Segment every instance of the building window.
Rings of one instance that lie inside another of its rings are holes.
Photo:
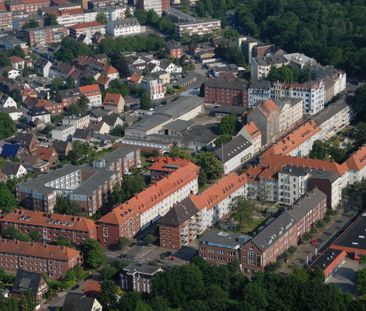
[[[249,264],[255,264],[256,262],[256,256],[255,252],[252,251],[248,251],[248,257],[247,255],[248,263]]]

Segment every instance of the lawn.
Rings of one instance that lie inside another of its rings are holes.
[[[253,232],[256,228],[265,222],[267,218],[262,215],[258,216],[256,216],[243,222],[243,223],[240,230],[241,233],[245,233],[245,234]]]

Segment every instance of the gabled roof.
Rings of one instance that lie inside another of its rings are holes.
[[[39,289],[42,283],[42,279],[45,283],[45,281],[43,278],[42,274],[33,272],[28,272],[20,270],[17,271],[12,291],[13,292],[25,294],[29,292],[34,296],[38,293],[38,289]]]
[[[18,154],[18,153],[21,148],[22,147],[18,144],[13,144],[5,143],[3,146],[1,153],[1,156],[5,158],[15,158]]]
[[[159,225],[176,226],[178,226],[182,224],[193,216],[199,212],[195,205],[190,198],[186,198],[181,202],[177,204],[176,204],[169,210],[167,214],[162,217],[158,222]]]
[[[8,176],[12,175],[16,175],[18,172],[21,166],[21,164],[17,163],[10,162],[6,162],[1,168],[2,172]]]
[[[103,105],[107,105],[118,106],[119,101],[123,98],[121,94],[109,93],[107,93],[103,102]]]
[[[346,163],[349,169],[356,171],[358,171],[362,169],[362,168],[366,166],[366,145],[364,145],[355,152],[347,159]]]
[[[232,159],[241,153],[245,150],[251,147],[252,145],[247,139],[240,135],[235,137],[230,141],[226,143],[222,146],[217,148],[214,152],[215,155],[224,163]]]
[[[93,306],[95,302],[96,298],[86,296],[82,293],[73,292],[69,292],[66,297],[62,308],[62,311],[93,311]]]
[[[251,137],[256,137],[261,135],[261,133],[256,125],[254,121],[251,121],[248,123],[243,127]]]
[[[55,155],[57,154],[55,149],[51,147],[46,147],[40,146],[40,148],[39,146],[35,152],[35,156],[44,161],[49,162],[52,158],[53,157],[57,156]]]

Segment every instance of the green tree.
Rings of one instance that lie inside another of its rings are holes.
[[[90,163],[91,162],[95,159],[96,153],[94,149],[86,143],[80,142],[81,141],[77,141],[73,143],[73,147],[71,152],[68,155],[68,160],[72,162],[71,163],[75,165],[80,164]]]
[[[316,159],[325,160],[327,156],[327,149],[326,144],[319,140],[316,140],[313,144],[312,149],[309,154],[310,158]]]
[[[0,51],[0,65],[1,67],[10,66],[11,64],[8,54],[6,52]]]
[[[120,81],[120,80],[117,79],[110,81],[108,89],[107,88],[106,93],[119,94],[120,94],[123,96],[127,96],[129,93],[129,88],[127,84]]]
[[[74,202],[71,202],[67,199],[61,196],[58,196],[56,200],[56,205],[54,211],[54,212],[62,214],[73,215],[84,215],[85,213],[79,206],[79,205]]]
[[[213,153],[209,152],[202,152],[198,154],[198,156],[194,158],[194,162],[204,171],[207,176],[207,180],[212,181],[217,179],[222,175],[224,171],[223,168],[223,164],[217,159]]]
[[[5,232],[5,237],[9,239],[13,239],[21,241],[29,242],[33,239],[30,238],[30,236],[15,229],[15,227],[11,225],[12,226],[8,226],[7,230]]]
[[[66,238],[62,236],[59,236],[55,242],[56,245],[60,246],[64,246],[69,247],[71,246],[71,242]]]
[[[118,70],[121,77],[123,78],[127,78],[130,74],[129,66],[127,61],[125,57],[120,55],[120,53],[116,53],[111,56],[111,64]],[[116,81],[120,82],[117,80],[116,80]]]
[[[44,19],[44,24],[45,26],[58,25],[58,22],[56,16],[52,14],[46,13]]]
[[[113,128],[110,132],[111,135],[120,137],[124,137],[125,130],[123,125],[117,125],[117,126]]]
[[[173,144],[173,146],[170,151],[169,154],[170,157],[175,158],[181,158],[190,160],[191,159],[191,155],[188,151],[181,148],[176,145],[178,144]]]
[[[149,92],[143,91],[140,96],[140,103],[141,109],[148,110],[151,108],[152,108],[152,102],[148,93]]]
[[[0,140],[2,140],[10,137],[14,135],[16,131],[16,126],[14,122],[10,117],[8,113],[1,112],[0,115]]]
[[[219,127],[219,131],[220,135],[230,135],[232,136],[236,134],[237,126],[237,122],[236,118],[234,114],[231,114],[227,116],[224,116],[221,120]]]
[[[126,248],[130,243],[129,239],[125,237],[121,237],[120,239],[119,237],[118,244],[118,248],[121,250]]]
[[[360,87],[355,91],[355,95],[352,99],[351,104],[352,108],[356,114],[356,117],[359,121],[366,122],[366,104],[365,106],[366,98],[366,85],[364,85]]]
[[[33,231],[29,233],[29,237],[33,240],[31,241],[38,241],[42,240],[42,236],[40,232],[36,231]]]
[[[93,78],[95,77],[89,76],[85,76],[81,78],[80,82],[80,86],[91,85],[96,83],[95,79]]]
[[[157,239],[155,235],[151,234],[147,234],[144,238],[144,242],[148,244],[149,246],[154,243]]]
[[[99,12],[96,17],[96,21],[97,21],[102,24],[107,24],[108,20],[106,14],[103,12]]]
[[[25,30],[33,28],[36,28],[40,26],[38,22],[36,20],[32,19],[31,19],[27,21],[23,24],[22,29]]]
[[[20,57],[21,58],[25,58],[25,54],[24,50],[19,46],[21,45],[17,45],[12,49],[11,54],[11,55]]]
[[[92,239],[88,239],[82,246],[84,261],[85,265],[89,268],[95,269],[99,267],[104,263],[106,259],[105,254],[101,246],[97,240]]]
[[[250,221],[252,216],[253,208],[252,204],[249,201],[242,197],[237,197],[239,198],[236,198],[232,205],[233,217],[238,223],[239,224],[239,228],[242,228],[244,221]]]
[[[10,212],[16,205],[16,201],[15,196],[4,183],[0,183],[0,209],[4,212]]]
[[[366,269],[360,269],[362,270],[358,270],[355,275],[355,282],[356,288],[363,296],[366,292]]]
[[[222,146],[220,145],[225,144],[230,141],[231,141],[232,137],[230,134],[223,134],[219,136],[218,136],[216,140],[215,141],[215,146]]]
[[[114,203],[122,203],[128,200],[134,196],[136,194],[142,191],[145,187],[145,183],[143,178],[138,172],[134,172],[130,175],[124,175],[122,182],[121,187],[113,192]]]

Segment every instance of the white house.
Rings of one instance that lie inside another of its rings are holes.
[[[166,88],[163,83],[162,80],[154,78],[155,77],[146,77],[142,79],[141,83],[141,87],[149,93],[150,97],[151,100],[155,100],[164,98],[166,92]]]
[[[142,32],[142,28],[140,24],[137,19],[138,18],[125,18],[127,19],[113,20],[107,23],[106,30],[108,34],[115,37],[132,35],[141,33]]]
[[[20,70],[16,69],[10,69],[7,74],[9,79],[13,79],[13,80],[20,76]]]
[[[81,115],[77,116],[78,115],[67,116],[63,118],[62,123],[64,125],[72,125],[77,129],[87,128],[89,126],[90,122],[90,118],[89,114],[85,115]]]
[[[63,125],[61,126],[56,128],[52,130],[51,135],[52,133],[52,139],[55,140],[66,141],[70,140],[74,133],[75,133],[76,129],[74,125]]]
[[[22,164],[11,162],[6,162],[6,164],[5,165],[1,167],[1,170],[9,179],[20,178],[26,175],[27,174],[27,170],[26,169]]]

